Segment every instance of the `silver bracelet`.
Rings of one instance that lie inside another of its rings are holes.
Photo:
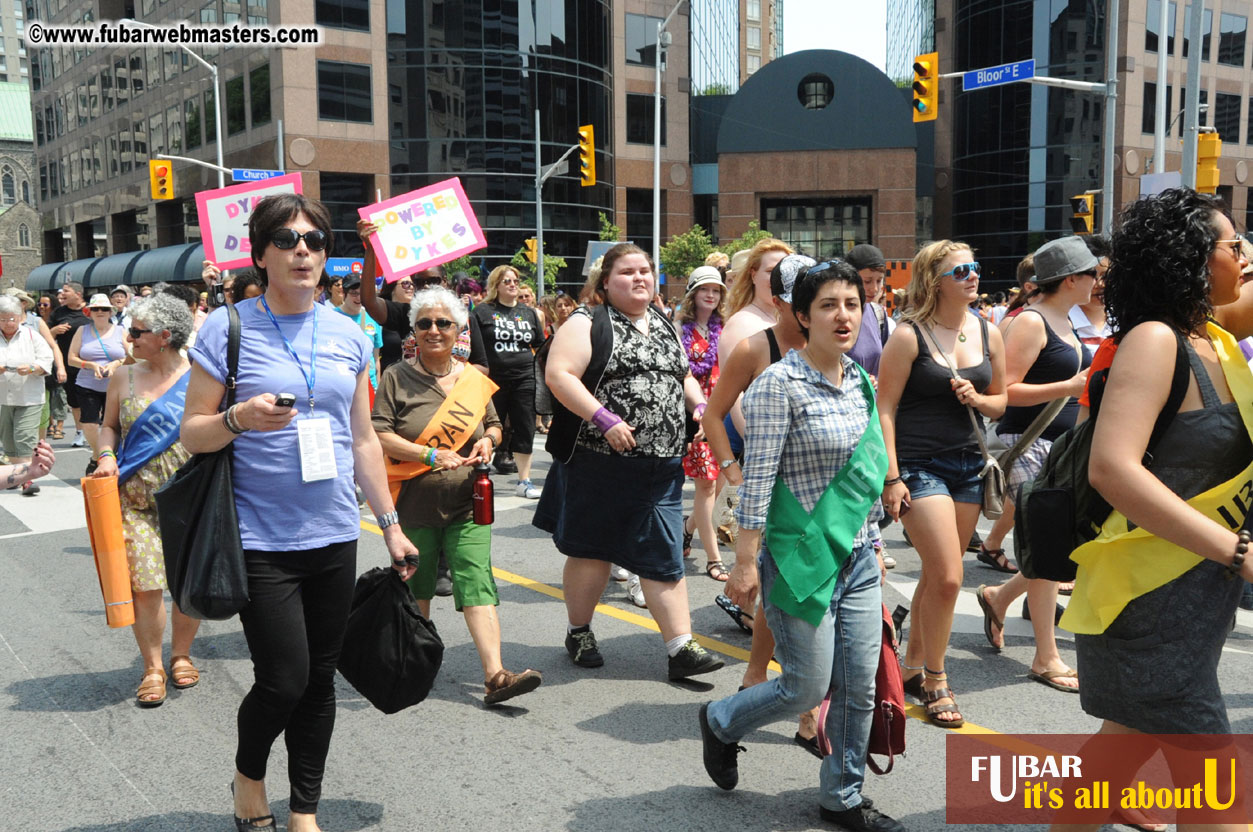
[[[398,512],[395,510],[380,515],[376,515],[376,523],[379,529],[383,530],[393,525],[397,525],[399,521]]]

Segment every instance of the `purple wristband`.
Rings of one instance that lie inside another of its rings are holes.
[[[620,417],[610,411],[606,407],[601,407],[593,415],[591,420],[596,427],[604,434],[613,427],[623,421]]]
[[[695,406],[692,416],[694,420],[700,420],[702,417],[707,407],[707,402],[702,402]]]

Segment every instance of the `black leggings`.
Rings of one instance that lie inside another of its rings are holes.
[[[531,454],[533,450],[533,440],[535,432],[535,398],[536,390],[534,376],[515,379],[491,379],[498,384],[499,388],[492,398],[498,416],[504,424],[507,420],[510,430],[506,449],[513,453]]]
[[[246,550],[250,603],[239,615],[254,664],[254,684],[239,707],[236,767],[245,778],[264,780],[271,746],[280,733],[284,733],[289,757],[290,811],[315,814],[335,718],[334,678],[355,582],[357,540],[312,550],[281,552]]]

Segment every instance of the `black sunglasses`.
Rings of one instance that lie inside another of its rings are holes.
[[[270,240],[278,248],[282,250],[289,250],[294,248],[302,238],[310,251],[321,251],[326,248],[328,241],[328,235],[319,229],[315,229],[301,234],[290,228],[282,228],[272,233]]]
[[[455,321],[443,318],[433,319],[424,317],[416,320],[414,325],[415,331],[425,331],[431,328],[432,324],[442,331],[446,331],[456,326]]]
[[[129,327],[129,334],[132,340],[137,340],[144,334],[152,332],[151,330],[147,330],[135,327]]]

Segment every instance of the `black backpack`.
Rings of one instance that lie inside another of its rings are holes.
[[[1056,581],[1074,581],[1078,565],[1070,559],[1071,552],[1095,538],[1113,509],[1089,482],[1088,471],[1093,433],[1109,371],[1105,368],[1089,380],[1090,418],[1073,427],[1055,441],[1040,472],[1034,480],[1023,484],[1017,497],[1014,530],[1015,556],[1023,577]],[[1151,468],[1152,453],[1181,406],[1190,381],[1190,364],[1183,335],[1176,330],[1177,351],[1170,395],[1155,424],[1147,446],[1144,463]]]

